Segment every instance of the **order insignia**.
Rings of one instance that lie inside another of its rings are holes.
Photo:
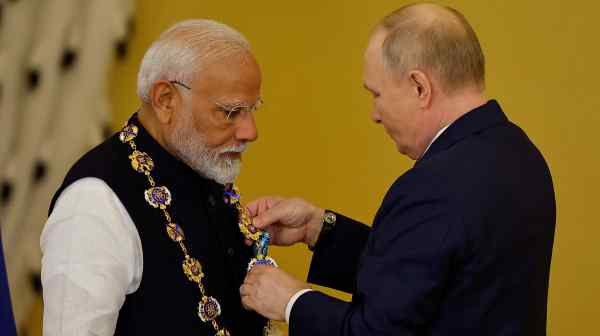
[[[165,209],[169,205],[171,204],[172,199],[170,191],[166,187],[163,186],[159,187],[155,187],[145,190],[145,198],[148,203],[155,208]]]
[[[228,330],[224,329],[220,329],[222,330],[219,330],[215,336],[231,336]]]
[[[126,125],[122,130],[119,135],[119,138],[121,142],[126,143],[132,140],[138,135],[138,131],[139,131],[138,127],[134,125]]]
[[[135,150],[129,157],[131,160],[131,165],[137,172],[145,174],[150,174],[150,172],[154,167],[154,163],[150,156],[144,152],[139,151]]]
[[[278,267],[278,265],[275,260],[270,257],[265,257],[267,258],[261,259],[252,258],[248,265],[247,272],[250,272],[252,268],[258,265],[265,265],[269,266]]]
[[[183,269],[189,280],[193,282],[200,283],[200,282],[204,276],[200,262],[196,259],[191,257],[184,259],[183,265]]]
[[[239,210],[239,220],[238,225],[242,234],[243,234],[245,238],[254,241],[258,241],[260,238],[261,231],[259,230],[253,225],[248,213],[248,210],[240,206],[238,210]]]
[[[185,238],[183,231],[180,226],[174,223],[170,223],[166,225],[167,232],[170,238],[175,242],[179,242],[184,240]]]
[[[199,304],[198,309],[198,314],[200,318],[203,322],[212,321],[221,314],[221,308],[219,302],[215,298],[211,297],[205,296]],[[223,334],[226,335],[228,334]]]

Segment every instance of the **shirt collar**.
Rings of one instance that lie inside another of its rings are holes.
[[[423,153],[419,159],[421,159],[427,152],[431,146],[440,135],[451,125],[453,124],[451,123],[450,123],[439,130],[430,142]]]

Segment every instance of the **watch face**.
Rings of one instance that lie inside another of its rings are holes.
[[[336,219],[336,215],[333,213],[332,213],[328,212],[330,213],[326,213],[324,217],[324,222],[331,224],[335,223]]]

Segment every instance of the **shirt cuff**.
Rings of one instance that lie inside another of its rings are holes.
[[[313,291],[313,289],[302,289],[295,293],[290,299],[287,304],[285,312],[285,317],[286,323],[288,323],[289,325],[291,312],[294,304],[300,296],[308,292]]]

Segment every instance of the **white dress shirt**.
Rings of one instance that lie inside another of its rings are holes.
[[[285,319],[288,324],[289,324],[291,312],[294,304],[301,296],[307,292],[312,291],[311,289],[302,289],[294,294],[287,303],[285,311]],[[422,158],[429,149],[433,143],[451,124],[449,124],[444,127],[440,129],[434,137],[426,148],[421,157]]]
[[[136,227],[128,213],[116,195],[104,181],[96,178],[85,178],[75,182],[62,192],[43,230],[40,242],[43,255],[42,264],[42,276],[44,311],[43,335],[50,336],[114,335],[118,314],[126,295],[136,291],[141,281],[143,266],[143,258],[141,242]]]

